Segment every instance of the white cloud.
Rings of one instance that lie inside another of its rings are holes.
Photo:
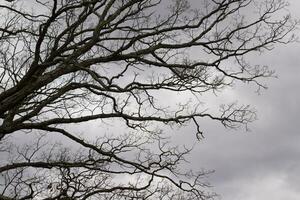
[[[292,189],[289,184],[289,180],[285,174],[276,173],[278,174],[272,174],[260,177],[257,177],[240,181],[231,186],[232,188],[235,184],[236,192],[233,192],[226,197],[221,199],[225,200],[229,199],[234,200],[299,200],[300,193]]]

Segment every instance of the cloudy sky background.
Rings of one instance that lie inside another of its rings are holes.
[[[261,91],[260,96],[256,92],[256,87],[244,85],[219,93],[217,98],[207,98],[205,102],[215,107],[220,103],[217,99],[232,101],[238,100],[239,104],[249,104],[256,108],[259,119],[250,125],[251,132],[247,132],[242,129],[238,130],[227,130],[220,124],[210,120],[202,121],[202,128],[206,138],[196,143],[195,126],[188,126],[171,132],[173,144],[186,145],[195,145],[193,151],[188,159],[190,163],[186,166],[196,171],[201,169],[216,170],[208,178],[214,192],[220,195],[220,200],[300,200],[300,116],[300,91],[300,42],[287,45],[277,45],[277,48],[270,52],[266,52],[260,56],[251,57],[250,61],[255,64],[267,65],[274,69],[278,78],[272,78],[265,80],[269,88]],[[81,128],[83,132],[89,132],[86,136],[91,139],[101,132],[105,133],[120,132],[121,123],[112,122],[107,130],[105,125],[97,123],[88,123],[81,127],[76,127],[77,131]],[[291,4],[289,8],[292,15],[296,18],[300,18],[300,0],[289,0]],[[167,94],[162,94],[162,104],[168,105],[169,101],[180,101],[185,95],[175,95],[171,97]],[[197,0],[191,2],[197,4]]]
[[[219,95],[218,98],[238,100],[243,104],[252,104],[257,110],[258,120],[250,125],[251,132],[247,132],[243,130],[234,131],[225,129],[221,125],[211,121],[205,121],[202,128],[205,130],[205,139],[196,143],[194,150],[189,158],[190,164],[195,171],[203,168],[208,169],[215,170],[215,172],[209,176],[209,181],[213,187],[212,190],[220,195],[220,199],[227,200],[300,200],[300,194],[300,105],[300,43],[294,43],[287,46],[283,45],[279,45],[275,50],[266,53],[258,57],[253,58],[257,64],[268,65],[277,72],[278,78],[267,79],[269,89],[261,91],[259,96],[255,91],[256,88],[244,86],[238,86],[232,90],[228,90]],[[183,141],[187,144],[195,144],[195,131],[194,127],[186,127],[174,133],[175,142],[182,143]],[[294,17],[300,18],[300,0],[289,0],[290,4],[289,10]],[[84,129],[100,129],[97,125],[92,125]]]
[[[300,43],[294,43],[287,46],[280,45],[274,50],[253,59],[256,63],[269,65],[272,69],[276,70],[277,79],[273,78],[267,80],[268,89],[262,91],[260,95],[256,94],[254,88],[248,87],[236,87],[234,90],[226,91],[220,96],[224,98],[238,99],[240,103],[253,105],[257,110],[258,120],[250,125],[251,132],[226,130],[221,126],[214,123],[207,122],[205,125],[206,134],[205,139],[195,146],[194,151],[190,158],[194,169],[204,168],[217,170],[209,178],[214,191],[220,195],[220,199],[225,200],[300,200],[300,194],[300,113],[300,56]],[[292,15],[297,18],[300,18],[300,1],[296,0],[289,0],[290,4],[289,8]],[[187,134],[193,130],[191,128],[187,128],[183,131]],[[178,135],[178,138],[183,139],[187,137]],[[296,33],[300,37],[298,29]]]

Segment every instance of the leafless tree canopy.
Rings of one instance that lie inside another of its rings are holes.
[[[210,119],[223,124],[226,128],[236,128],[246,125],[255,119],[255,112],[247,105],[230,104],[220,106],[219,112],[211,111],[198,102],[183,99],[180,104],[174,104],[167,98],[167,106],[162,100],[162,94],[174,94],[199,98],[205,94],[215,93],[238,82],[255,84],[258,88],[265,87],[262,83],[263,78],[272,76],[273,72],[264,66],[251,65],[245,57],[253,52],[259,53],[272,49],[275,43],[290,43],[293,39],[290,34],[297,24],[285,13],[286,2],[282,0],[200,0],[193,2],[185,0],[36,0],[0,2],[0,153],[3,160],[0,164],[0,199],[179,199],[211,199],[214,195],[208,192],[204,177],[209,172],[203,171],[197,172],[185,171],[180,166],[192,148],[174,147],[164,139],[164,127],[190,123],[194,124],[196,134],[195,139],[201,139],[202,135],[201,120]],[[128,128],[117,134],[99,134],[95,139],[88,139],[89,132],[79,131],[73,127],[77,124],[84,128],[91,121],[97,124],[109,123],[112,121]],[[33,140],[29,143],[17,140],[20,133]],[[62,138],[60,143],[53,139]]]

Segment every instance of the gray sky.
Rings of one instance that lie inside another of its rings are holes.
[[[257,95],[253,89],[245,88],[237,88],[233,91],[228,91],[223,94],[237,99],[241,102],[249,103],[254,106],[258,111],[258,120],[250,125],[251,132],[224,130],[224,128],[213,123],[208,123],[206,127],[206,132],[205,139],[199,144],[195,146],[194,152],[190,159],[194,169],[201,167],[208,169],[214,169],[217,171],[210,176],[210,181],[215,192],[219,194],[223,200],[299,200],[300,196],[300,126],[300,119],[299,115],[300,111],[300,89],[300,59],[299,55],[300,49],[300,43],[294,43],[287,46],[280,45],[274,50],[254,59],[261,64],[266,64],[276,71],[279,79],[269,79],[267,82],[269,89],[262,91],[261,95]],[[300,1],[294,0],[290,0],[291,5],[290,9],[293,16],[299,18]],[[186,128],[185,132],[189,133],[189,128]]]
[[[258,120],[250,125],[251,132],[227,130],[216,122],[209,121],[205,122],[202,128],[205,130],[205,139],[201,141],[195,146],[194,150],[189,159],[191,166],[195,171],[203,168],[217,170],[208,178],[214,191],[219,194],[222,200],[299,200],[300,196],[300,130],[300,118],[298,115],[300,112],[300,95],[299,91],[300,85],[300,59],[299,55],[300,49],[300,43],[294,43],[287,46],[283,45],[278,45],[276,49],[253,59],[257,64],[268,65],[275,70],[279,78],[268,79],[267,83],[270,89],[262,91],[260,95],[255,92],[255,88],[247,87],[243,86],[228,90],[220,94],[219,98],[226,98],[239,101],[239,103],[253,105],[258,111]],[[180,144],[184,143],[191,144],[195,143],[195,127],[186,127],[176,132],[175,137]],[[299,17],[300,1],[294,0],[290,0],[291,5],[290,8],[291,12],[294,17]],[[95,127],[91,126],[90,129],[99,130],[99,127]]]
[[[194,170],[198,170],[203,168],[207,169],[216,170],[209,178],[213,191],[219,194],[221,200],[300,200],[300,119],[299,115],[300,111],[300,65],[300,43],[294,43],[287,46],[280,45],[274,50],[255,58],[255,61],[260,64],[266,64],[276,71],[279,79],[269,79],[267,82],[269,89],[262,91],[260,95],[256,94],[254,88],[240,87],[222,93],[220,97],[235,99],[241,103],[254,105],[258,112],[258,120],[250,125],[251,132],[227,130],[220,125],[210,121],[205,122],[203,128],[205,131],[205,139],[195,145],[194,150],[189,159]],[[178,141],[184,141],[191,144],[195,143],[194,127],[186,127],[175,133],[175,136]],[[290,11],[294,17],[300,18],[300,0],[289,0],[291,4]],[[89,126],[92,130],[100,127]]]

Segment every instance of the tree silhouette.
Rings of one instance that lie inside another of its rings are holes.
[[[205,189],[209,186],[203,179],[209,171],[191,172],[180,167],[191,148],[175,146],[167,142],[164,131],[167,126],[181,126],[190,123],[194,124],[197,140],[203,137],[201,123],[203,119],[209,119],[220,123],[227,128],[238,128],[246,125],[255,119],[255,111],[248,105],[239,105],[235,103],[221,105],[218,111],[210,111],[196,99],[206,94],[217,93],[237,82],[256,84],[258,88],[265,87],[261,81],[274,73],[265,66],[251,65],[246,56],[252,53],[260,53],[273,49],[275,43],[289,43],[295,39],[291,34],[297,24],[288,14],[284,15],[286,2],[281,0],[199,0],[197,6],[191,6],[187,0],[82,0],[20,1],[0,3],[0,14],[0,151],[2,160],[0,168],[1,199],[192,199],[210,199],[215,196]],[[89,138],[89,129],[79,131],[80,127],[88,127],[91,121],[98,124],[116,123],[120,126],[118,134],[98,134],[97,138]],[[178,105],[170,99],[163,99],[162,95],[175,95],[196,97],[191,101],[184,97]],[[19,141],[22,135],[33,141]]]

